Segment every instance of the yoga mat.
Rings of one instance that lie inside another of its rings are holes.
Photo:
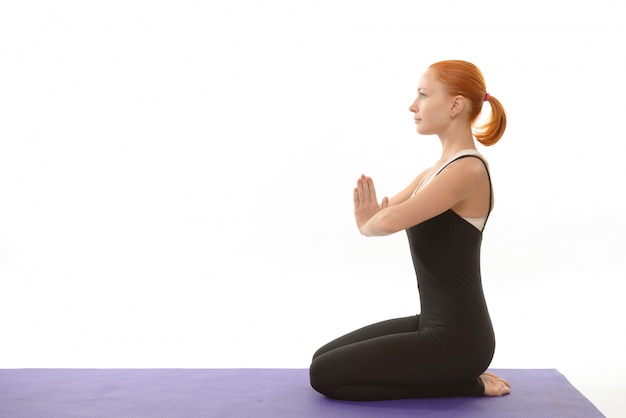
[[[491,371],[509,380],[512,386],[512,394],[501,398],[453,398],[366,402],[331,401],[310,388],[307,369],[5,369],[0,371],[0,417],[4,418],[143,417],[277,418],[296,418],[447,417],[513,418],[518,417],[582,417],[586,418],[603,417],[599,410],[568,382],[562,374],[553,369],[495,369]]]

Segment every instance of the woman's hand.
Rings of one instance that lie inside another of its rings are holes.
[[[388,206],[388,197],[384,197],[379,205],[377,200],[375,188],[372,179],[363,175],[358,179],[358,181],[353,193],[355,220],[360,231],[362,231],[363,226],[377,213]]]

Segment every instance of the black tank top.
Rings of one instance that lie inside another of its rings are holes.
[[[480,252],[483,233],[450,209],[407,230],[412,258],[417,277],[421,309],[419,331],[439,336],[442,344],[453,351],[455,344],[464,356],[476,357],[476,361],[490,363],[495,347],[495,338],[482,287],[480,264]],[[489,173],[486,163],[479,157],[471,155],[463,155],[450,162],[469,157],[480,158]],[[491,210],[492,185],[489,177],[490,191],[489,213]]]

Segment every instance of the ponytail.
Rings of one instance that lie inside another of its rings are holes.
[[[486,146],[491,146],[498,142],[503,135],[506,128],[506,114],[501,102],[491,95],[487,94],[485,98],[486,98],[491,108],[490,116],[488,122],[474,130],[474,135],[477,141]]]
[[[477,141],[486,146],[494,145],[503,136],[506,126],[506,116],[504,108],[498,100],[486,92],[486,86],[482,73],[474,64],[459,60],[449,60],[438,62],[429,66],[438,73],[439,80],[451,95],[461,95],[469,101],[470,107],[470,122],[474,124],[481,112],[484,102],[489,102],[491,113],[488,122],[474,130],[474,134]]]

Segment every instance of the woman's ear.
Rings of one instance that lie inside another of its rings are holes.
[[[452,100],[450,112],[450,117],[454,117],[460,113],[463,109],[465,105],[465,98],[460,95],[456,95]]]

